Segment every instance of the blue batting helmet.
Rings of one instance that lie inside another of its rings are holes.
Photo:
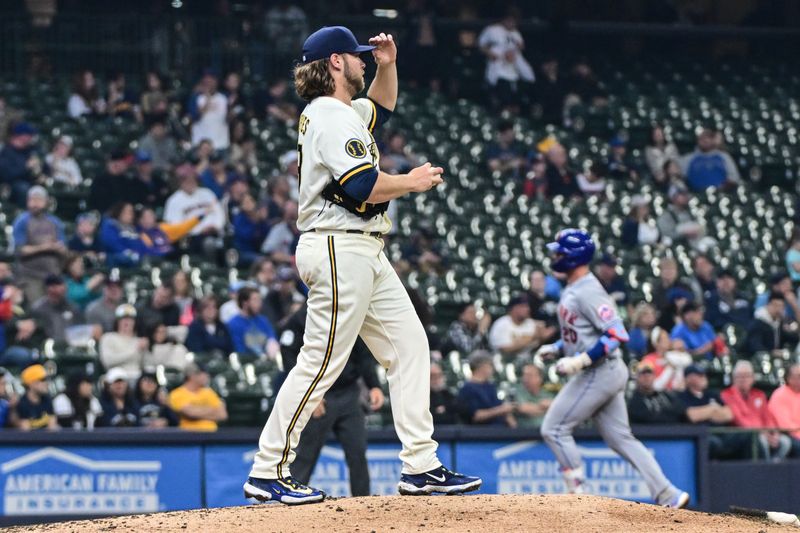
[[[579,266],[589,264],[591,261],[596,249],[595,244],[588,232],[579,229],[570,228],[560,231],[556,236],[555,242],[551,242],[546,245],[551,254],[556,254],[560,257],[555,258],[551,265],[552,270],[559,272],[566,272]]]

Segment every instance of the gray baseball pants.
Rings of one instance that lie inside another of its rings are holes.
[[[559,393],[546,413],[541,429],[542,436],[555,455],[563,470],[570,470],[582,467],[582,459],[572,434],[574,427],[591,418],[596,428],[607,445],[614,451],[632,464],[643,477],[655,501],[660,504],[668,503],[681,492],[668,480],[653,456],[631,432],[624,393],[629,374],[626,365],[618,358],[610,358],[573,376]]]

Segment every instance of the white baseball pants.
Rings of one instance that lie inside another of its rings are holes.
[[[402,283],[383,252],[383,241],[377,237],[339,232],[311,232],[301,235],[296,253],[297,266],[302,279],[309,286],[308,311],[304,341],[296,366],[291,370],[277,395],[273,409],[261,434],[251,476],[264,479],[284,478],[290,476],[289,469],[302,431],[318,404],[344,368],[357,336],[361,336],[380,364],[386,369],[395,428],[403,448],[400,454],[404,473],[416,475],[441,466],[436,454],[438,444],[432,439],[433,423],[430,411],[429,347],[425,333]]]

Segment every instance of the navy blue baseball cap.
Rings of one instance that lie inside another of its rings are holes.
[[[363,45],[359,44],[352,31],[343,26],[332,26],[330,27],[324,27],[311,34],[306,40],[303,45],[301,63],[306,64],[320,59],[327,58],[332,54],[337,53],[349,53],[358,54],[376,49],[370,45]]]
[[[39,131],[28,122],[21,122],[14,125],[11,130],[11,135],[17,136],[24,135],[37,135]]]
[[[152,156],[150,152],[145,150],[138,150],[135,154],[135,158],[136,162],[141,163],[147,163],[152,161]]]
[[[706,375],[706,371],[704,367],[696,364],[692,364],[684,368],[683,373],[685,377],[691,374]]]

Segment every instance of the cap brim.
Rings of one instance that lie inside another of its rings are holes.
[[[358,53],[358,54],[374,50],[377,47],[370,45],[360,45],[356,47],[356,49],[351,53]]]
[[[551,252],[559,252],[560,250],[560,246],[558,242],[551,242],[546,244],[546,248]]]

